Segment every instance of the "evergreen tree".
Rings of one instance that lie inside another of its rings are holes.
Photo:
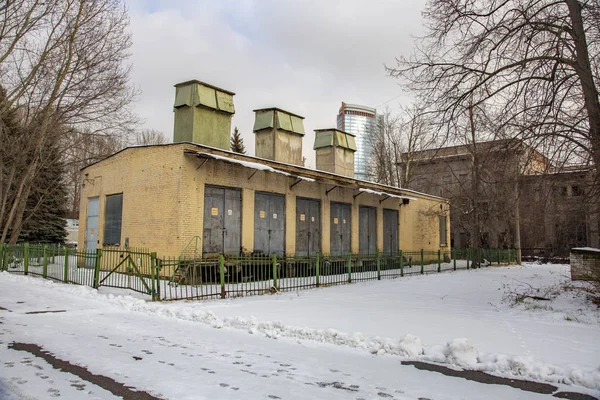
[[[28,198],[22,229],[19,236],[19,241],[34,243],[64,243],[67,235],[66,227],[67,207],[67,188],[64,181],[65,168],[61,159],[57,144],[53,144],[46,149],[44,166],[36,178],[31,192]]]
[[[232,135],[231,141],[230,148],[231,146],[231,151],[242,154],[246,154],[246,152],[245,147],[243,143],[243,139],[241,136],[237,127],[235,127],[234,130],[233,137]]]
[[[9,237],[15,229],[19,232],[18,241],[37,243],[64,243],[67,234],[66,229],[66,187],[63,183],[65,171],[59,148],[59,134],[54,134],[48,138],[47,145],[43,147],[39,163],[41,167],[34,177],[32,184],[32,190],[28,192],[23,218],[15,219],[9,228]],[[32,160],[32,148],[26,144],[31,142],[31,132],[27,130],[24,124],[24,117],[13,107],[9,105],[4,88],[0,86],[0,197],[5,196],[9,203],[13,203],[17,187],[14,177],[24,173],[26,167]],[[6,223],[8,209],[0,210],[0,227]],[[57,125],[53,131],[57,132],[64,127]]]

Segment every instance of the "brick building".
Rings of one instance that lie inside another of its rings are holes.
[[[593,190],[593,171],[587,168],[562,169],[558,172],[545,156],[519,140],[497,140],[468,145],[454,146],[403,154],[403,161],[400,166],[409,178],[408,188],[448,198],[451,204],[450,214],[452,219],[451,240],[453,247],[471,247],[477,219],[479,228],[478,246],[486,247],[519,247],[519,242],[525,256],[531,255],[568,257],[570,247],[580,246],[598,246],[598,227],[597,200]]]
[[[198,237],[202,255],[254,253],[297,255],[364,253],[384,252],[391,253],[403,249],[448,250],[447,233],[450,229],[449,203],[441,197],[354,179],[353,158],[355,147],[353,135],[336,129],[316,130],[317,171],[302,166],[303,117],[277,108],[255,110],[256,157],[229,152],[231,116],[234,112],[233,93],[199,81],[190,81],[176,85],[174,143],[170,144],[127,148],[82,170],[79,247],[91,249],[103,246],[147,247],[161,256],[179,256],[189,242]]]

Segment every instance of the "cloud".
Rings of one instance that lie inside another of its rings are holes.
[[[128,2],[134,43],[132,51],[133,81],[143,92],[136,108],[140,116],[145,119],[145,127],[162,131],[168,138],[172,138],[174,84],[188,79],[198,79],[235,92],[236,113],[232,124],[239,127],[250,154],[254,152],[253,109],[271,106],[276,106],[304,116],[307,134],[304,141],[304,152],[313,167],[313,129],[335,127],[337,113],[342,101],[376,107],[393,98],[401,96],[388,104],[393,108],[401,101],[408,101],[394,79],[386,76],[383,63],[393,63],[396,56],[410,53],[414,45],[410,35],[420,35],[422,31],[420,12],[425,0],[413,1],[382,0],[368,2],[355,0],[333,1],[300,0],[280,1],[275,0],[171,2],[155,0],[133,0]]]

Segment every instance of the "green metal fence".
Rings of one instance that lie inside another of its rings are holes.
[[[261,255],[226,257],[222,255],[206,259],[190,257],[159,258],[147,249],[107,247],[92,251],[82,251],[60,246],[20,244],[16,245],[0,244],[0,270],[26,275],[36,275],[62,282],[85,285],[97,288],[104,286],[131,290],[149,295],[155,300],[202,299],[236,297],[297,290],[372,280],[390,279],[416,274],[427,274],[462,269],[471,269],[485,266],[515,263],[515,251],[511,249],[457,249],[433,251],[401,251],[397,253],[353,254],[338,256],[318,254],[313,257],[282,257]]]

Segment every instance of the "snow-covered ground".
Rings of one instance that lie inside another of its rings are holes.
[[[0,398],[115,398],[112,394],[69,373],[60,372],[38,357],[6,347],[11,342],[35,343],[64,360],[161,398],[178,399],[226,398],[271,399],[351,399],[388,398],[471,399],[542,398],[542,395],[498,385],[486,385],[400,365],[403,360],[433,361],[455,368],[478,369],[498,375],[556,384],[560,389],[600,395],[600,311],[586,300],[584,292],[565,288],[570,267],[531,264],[520,267],[499,267],[363,283],[296,292],[216,301],[151,303],[131,293],[105,288],[98,291],[82,286],[60,284],[41,279],[0,273],[0,311]],[[59,313],[25,314],[45,310],[66,310]],[[534,300],[522,294],[552,299]]]

